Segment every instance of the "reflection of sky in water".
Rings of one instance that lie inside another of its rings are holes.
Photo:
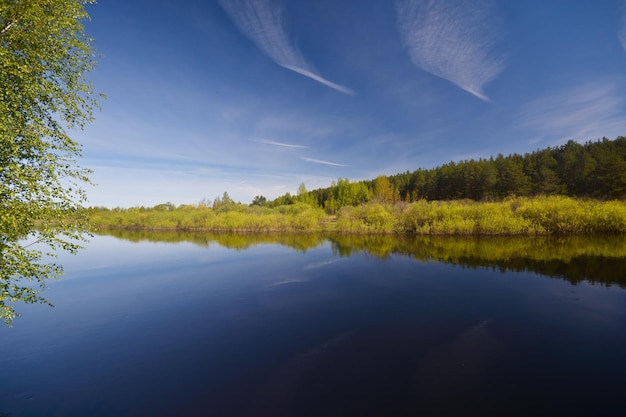
[[[408,257],[391,255],[383,259],[360,252],[348,257],[333,256],[330,242],[299,252],[284,246],[261,244],[240,252],[212,244],[205,248],[191,244],[131,243],[97,235],[80,255],[61,259],[67,274],[44,293],[57,307],[17,306],[24,315],[12,329],[0,328],[0,412],[12,412],[14,416],[203,415],[300,415],[411,415],[422,413],[463,411],[465,415],[502,415],[514,408],[521,415],[537,415],[536,410],[546,410],[546,415],[575,415],[593,410],[597,416],[625,403],[622,394],[626,378],[626,366],[621,358],[626,344],[626,291],[618,287],[570,283],[529,273],[501,272],[482,267],[470,268],[434,263],[422,263]]]

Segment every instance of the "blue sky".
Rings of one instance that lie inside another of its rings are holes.
[[[113,207],[150,206],[168,201],[178,204],[191,204],[227,193],[234,199],[248,204],[256,194],[272,199],[287,192],[294,194],[302,181],[310,189],[329,186],[334,178],[357,180],[423,168],[430,168],[452,161],[513,153],[523,153],[573,140],[585,141],[626,135],[626,0],[201,0],[100,0],[100,4],[87,6],[92,19],[86,26],[99,54],[98,67],[90,76],[98,91],[107,95],[94,123],[74,136],[84,145],[81,165],[93,169],[96,187],[88,187],[89,205]]]

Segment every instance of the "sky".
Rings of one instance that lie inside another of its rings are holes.
[[[561,145],[570,140],[581,142],[626,135],[626,0],[104,0],[86,7],[92,19],[85,25],[98,54],[98,66],[89,76],[97,91],[107,96],[87,129],[71,133],[84,146],[80,165],[92,169],[95,187],[87,186],[88,205],[111,207],[153,206],[162,203],[193,204],[220,196],[226,191],[232,199],[248,204],[259,194],[271,200],[286,193],[296,194],[301,182],[309,189],[324,188],[340,177],[356,181],[471,159],[528,152]]]

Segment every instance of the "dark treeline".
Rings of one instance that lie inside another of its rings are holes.
[[[287,194],[267,203],[271,207],[299,201],[325,208],[331,214],[343,206],[356,205],[370,201],[389,203],[400,201],[469,199],[478,201],[497,200],[510,196],[561,195],[602,199],[626,199],[626,137],[619,137],[614,140],[604,139],[583,144],[571,141],[561,146],[543,149],[522,155],[516,154],[506,156],[500,155],[484,159],[453,162],[431,169],[421,169],[389,176],[382,176],[370,181],[351,182],[347,179],[340,179],[327,188],[307,191],[302,184],[297,196]]]

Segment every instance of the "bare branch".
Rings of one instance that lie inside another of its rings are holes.
[[[8,29],[9,29],[19,21],[17,20],[13,20],[15,21],[9,21],[0,31],[0,36],[3,36]]]

